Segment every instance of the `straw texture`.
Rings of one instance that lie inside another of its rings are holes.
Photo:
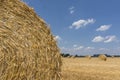
[[[19,0],[0,0],[0,80],[61,80],[61,58],[59,49],[57,46],[52,34],[51,33],[50,29],[46,24],[43,19],[42,19],[38,16],[36,14],[33,9],[33,8],[28,7],[28,6]]]

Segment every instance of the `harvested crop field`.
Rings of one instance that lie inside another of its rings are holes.
[[[63,58],[63,63],[62,70],[63,80],[120,80],[120,58],[108,58],[107,61],[104,61],[97,58],[88,59],[86,58]]]

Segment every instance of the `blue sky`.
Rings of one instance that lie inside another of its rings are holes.
[[[90,54],[90,55],[95,54],[103,53],[110,54],[120,54],[120,30],[120,6],[120,0],[68,0],[70,1],[66,0],[24,0],[25,2],[25,3],[34,8],[35,12],[46,21],[47,24],[50,25],[51,30],[53,35],[57,36],[54,38],[56,39],[61,50],[61,52],[73,54],[83,55]]]

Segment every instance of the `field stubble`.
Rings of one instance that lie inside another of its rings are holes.
[[[86,58],[63,58],[63,63],[62,70],[63,80],[120,80],[120,58],[108,58],[107,61],[103,61],[97,58],[93,58],[90,60]]]

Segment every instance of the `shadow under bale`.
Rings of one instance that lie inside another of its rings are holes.
[[[25,4],[19,0],[0,0],[0,80],[61,80],[61,58],[59,49],[57,46],[52,34],[51,33],[49,28],[44,21],[44,20],[37,16],[33,9],[29,7]]]

